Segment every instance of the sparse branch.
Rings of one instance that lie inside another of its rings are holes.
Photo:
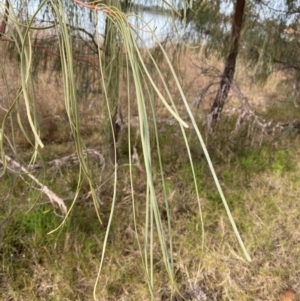
[[[95,49],[94,49],[90,47],[91,49],[94,53],[98,53],[99,50],[102,50],[101,46],[100,48],[99,46],[95,39],[95,38],[92,33],[91,33],[85,29],[81,27],[74,26],[69,24],[67,24],[68,27],[74,30],[82,32],[87,35],[90,39],[92,43],[95,47]],[[39,20],[39,22],[44,23],[50,23],[54,25],[56,23],[52,21],[49,21]]]
[[[99,50],[102,50],[101,46],[100,48],[96,41],[94,36],[89,32],[85,29],[80,27],[76,27],[68,24],[69,27],[75,30],[80,31],[86,34],[87,35],[88,35],[96,49],[95,50],[91,49],[96,53],[98,53]]]
[[[92,60],[87,58],[90,56],[82,55],[74,55],[73,58],[76,61],[80,62],[84,62],[92,64],[93,66],[98,63],[97,57]],[[40,45],[33,44],[32,47],[34,48],[38,48],[42,49],[49,54],[56,57],[60,57],[60,53],[55,52],[48,48],[48,47]]]

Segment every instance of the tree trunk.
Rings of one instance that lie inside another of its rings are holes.
[[[222,75],[220,86],[212,106],[211,112],[209,115],[208,125],[210,129],[214,129],[216,126],[228,95],[232,81],[234,76],[236,64],[236,59],[238,54],[238,50],[241,31],[242,27],[245,3],[245,0],[237,0],[236,2],[234,15],[233,20],[231,38],[231,43],[232,43],[229,54],[226,60],[225,67],[224,71]]]
[[[4,14],[2,22],[1,20],[0,29],[0,40],[2,37],[5,33],[8,19],[9,11],[9,0],[6,0],[5,7],[5,12]]]

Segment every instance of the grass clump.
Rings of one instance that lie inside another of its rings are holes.
[[[291,155],[288,151],[284,150],[278,150],[275,154],[274,163],[273,161],[272,168],[275,172],[279,172],[281,174],[288,171],[292,169],[293,166],[291,160]]]

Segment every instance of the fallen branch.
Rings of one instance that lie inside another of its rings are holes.
[[[16,161],[9,157],[9,156],[5,155],[6,162],[7,164],[7,168],[11,171],[15,173],[19,173],[21,172],[25,174],[30,178],[41,188],[41,192],[45,194],[49,199],[52,205],[56,208],[58,207],[63,215],[67,215],[67,208],[63,200],[52,191],[45,185],[42,183],[35,177],[24,167]],[[4,165],[2,161],[0,159],[0,163]]]
[[[240,102],[240,106],[237,108],[231,108],[224,111],[229,115],[237,115],[238,117],[236,124],[235,131],[234,129],[233,134],[237,134],[240,129],[242,125],[248,122],[252,122],[252,129],[259,129],[262,134],[266,136],[270,136],[276,133],[281,133],[286,131],[295,132],[300,132],[300,119],[296,119],[292,121],[288,122],[279,122],[267,121],[255,114],[254,110],[251,107],[246,96],[244,96],[237,84],[233,82],[232,89],[236,94]]]
[[[65,156],[61,158],[55,159],[48,162],[47,163],[48,166],[52,169],[57,170],[61,168],[63,166],[71,166],[75,164],[79,164],[79,160],[76,152],[69,155]],[[104,156],[101,153],[96,150],[92,149],[85,149],[87,150],[83,150],[83,154],[86,159],[88,155],[97,159],[101,164],[104,168],[105,162]],[[42,168],[42,164],[37,164],[30,166],[30,167],[34,169],[38,169]]]

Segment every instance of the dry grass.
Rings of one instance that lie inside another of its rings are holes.
[[[209,300],[277,300],[282,292],[289,288],[299,292],[300,258],[298,247],[300,236],[300,216],[298,205],[300,190],[299,137],[286,137],[280,141],[264,142],[250,148],[247,137],[239,137],[229,140],[230,128],[224,121],[224,130],[217,139],[208,138],[208,146],[235,220],[252,258],[251,264],[244,260],[207,167],[193,132],[189,134],[201,196],[201,201],[205,227],[205,247],[201,249],[201,229],[196,198],[184,145],[178,139],[178,131],[175,127],[164,124],[160,125],[162,155],[164,159],[174,243],[174,268],[179,287],[182,293],[192,288],[200,287]],[[92,165],[95,180],[108,179],[100,189],[102,226],[98,221],[91,201],[83,198],[89,187],[83,183],[82,193],[66,225],[54,234],[46,235],[62,221],[42,197],[37,206],[29,212],[25,213],[35,201],[40,199],[39,192],[30,189],[21,178],[8,174],[1,178],[0,223],[3,232],[0,236],[0,290],[3,300],[92,300],[92,292],[99,265],[104,236],[111,204],[112,184],[109,171],[100,172],[99,166]],[[118,179],[118,197],[103,270],[97,289],[97,300],[125,301],[150,300],[137,242],[144,243],[145,187],[144,177],[138,170],[134,170],[137,223],[137,235],[134,230],[130,182],[128,178],[128,153],[125,128],[120,144],[120,163]],[[36,92],[42,136],[47,143],[41,154],[46,162],[74,151],[64,111],[62,83],[56,80],[56,75],[46,70],[36,77]],[[284,108],[285,119],[294,114],[291,98],[285,98],[285,90],[279,87],[285,75],[275,74],[264,87],[254,84],[241,63],[237,70],[236,81],[254,108],[272,118],[279,119]],[[205,59],[201,51],[183,48],[177,45],[167,50],[179,75],[188,100],[192,103],[200,88],[217,79],[206,76],[200,68],[211,66],[222,70],[222,64],[215,59]],[[104,103],[100,94],[89,92],[79,102],[83,138],[86,144],[107,154],[106,142],[108,134],[103,112]],[[77,184],[77,167],[66,167],[56,171],[45,170],[44,174],[36,171],[37,176],[45,177],[50,188],[65,198],[69,206]],[[158,243],[154,248],[155,300],[170,300],[171,289],[163,265]],[[18,78],[13,77],[14,61],[5,60],[5,69],[11,94],[15,93],[18,86]],[[25,160],[31,156],[16,124],[15,135],[20,157]],[[199,123],[209,108],[214,96],[215,85],[202,102],[199,111]],[[2,107],[6,107],[8,103],[2,80],[0,86]],[[173,95],[178,107],[182,109],[178,91],[174,90]],[[232,92],[228,106],[237,104],[237,96]],[[165,70],[165,76],[172,88],[173,82],[169,72]],[[160,109],[158,115],[160,119],[170,118]],[[126,103],[126,95],[121,88],[122,104]],[[167,65],[162,61],[159,65],[164,69]],[[9,215],[12,208],[17,209]]]

